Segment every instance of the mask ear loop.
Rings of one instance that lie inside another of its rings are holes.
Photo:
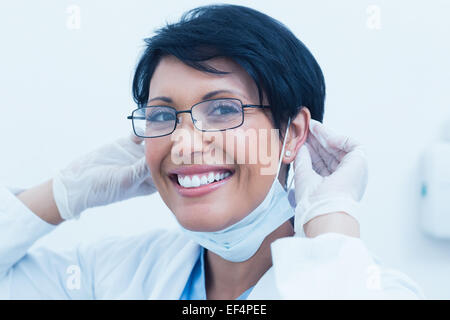
[[[292,175],[291,180],[287,189],[288,194],[291,189],[292,185],[292,184],[294,181],[294,175]]]
[[[293,164],[291,164],[289,171],[287,175],[287,182],[289,178],[289,174],[292,170],[291,179],[287,188],[286,191],[288,195],[288,197],[293,183],[295,179],[294,180],[295,176],[295,169],[293,168]]]
[[[280,167],[281,167],[282,159],[284,156],[284,152],[286,141],[286,139],[288,135],[290,123],[290,117],[289,117],[286,131],[283,143],[282,151],[281,152],[281,156],[279,162],[276,179],[278,178]],[[292,175],[291,181],[287,190],[286,191],[288,198],[289,199],[289,194],[292,184],[292,183],[294,180],[294,175]],[[290,218],[292,226],[294,226],[295,222],[294,221],[294,216]],[[293,200],[294,202],[293,204],[291,200],[290,199],[289,202],[291,206],[291,207],[295,207],[295,200]],[[291,166],[289,171],[294,169],[292,167],[292,166]],[[287,180],[289,177],[289,173],[288,171]]]
[[[286,132],[284,138],[283,144],[281,152],[281,155],[279,159],[279,165],[278,163],[277,173],[275,178],[275,182],[278,177],[280,169],[282,163],[282,159],[284,155],[285,146],[286,142],[286,139],[288,135],[290,123],[290,118],[289,116],[288,120]]]

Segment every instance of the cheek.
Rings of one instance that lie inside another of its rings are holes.
[[[160,174],[160,167],[161,163],[166,156],[168,151],[170,152],[169,146],[163,141],[156,139],[145,139],[145,152],[146,162],[150,170],[153,177],[158,177]]]
[[[272,128],[269,122],[264,119],[258,121],[249,121],[233,132],[232,136],[227,137],[227,143],[234,141],[234,148],[229,148],[228,144],[225,146],[227,154],[232,157],[238,165],[242,165],[248,167],[252,174],[252,178],[259,178],[259,176],[267,176],[275,175],[278,164],[281,147],[279,136],[279,131]]]
[[[145,152],[146,162],[148,166],[151,170],[153,174],[153,165],[155,162],[155,160],[154,153],[151,152],[152,148],[152,143],[150,142],[148,142],[148,138],[145,142]]]
[[[235,214],[233,221],[237,221],[244,217],[261,203],[269,190],[274,180],[278,163],[280,142],[277,129],[272,131],[271,124],[260,119],[254,122],[249,120],[238,130],[232,130],[233,134],[227,137],[230,143],[233,138],[235,142],[235,149],[224,146],[226,153],[235,160],[238,169],[236,179],[237,184],[233,190],[233,194],[230,194],[228,199],[236,199],[223,205]]]

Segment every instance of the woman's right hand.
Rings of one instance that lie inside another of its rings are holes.
[[[150,172],[145,160],[144,146],[142,143],[143,139],[138,137],[132,133],[127,137],[122,137],[114,142],[101,147],[72,162],[64,169],[57,172],[53,179],[53,196],[62,219],[66,220],[79,217],[80,213],[88,208],[105,205],[135,197],[152,194],[156,191]]]

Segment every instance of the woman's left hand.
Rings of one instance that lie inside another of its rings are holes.
[[[318,121],[311,120],[309,134],[306,142],[299,151],[294,162],[295,196],[297,205],[295,219],[295,232],[310,237],[329,232],[343,233],[352,236],[359,237],[359,225],[358,221],[359,203],[365,191],[368,177],[368,167],[365,153],[361,145],[349,137],[333,133]]]

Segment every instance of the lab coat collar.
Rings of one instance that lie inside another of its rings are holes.
[[[149,298],[153,300],[178,300],[180,297],[188,280],[194,266],[198,259],[201,252],[201,245],[190,239],[186,241],[185,246],[178,251],[167,266],[164,273],[156,285]],[[274,270],[272,265],[264,274],[256,284],[247,298],[248,300],[261,299],[281,299],[279,292],[276,285]]]
[[[150,295],[149,299],[153,300],[177,300],[179,299],[188,280],[191,272],[198,258],[201,251],[201,246],[192,240],[188,240],[183,248],[177,252],[177,254],[173,257],[168,265],[166,270]]]
[[[278,290],[276,283],[275,275],[273,266],[266,271],[256,284],[247,298],[247,300],[275,300],[282,299]]]

